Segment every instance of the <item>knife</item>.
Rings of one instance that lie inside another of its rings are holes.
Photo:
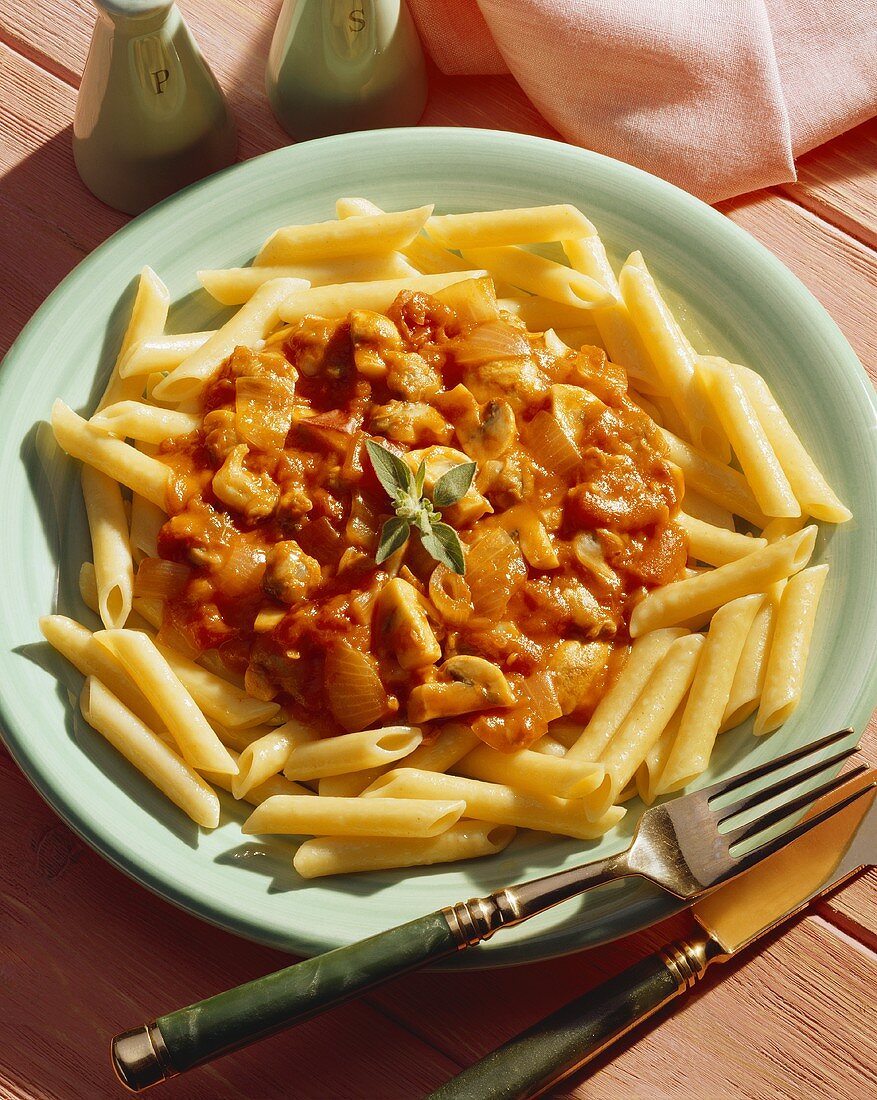
[[[810,901],[835,888],[861,868],[877,862],[877,770],[871,770],[859,780],[860,794],[853,803],[799,840],[693,905],[696,934],[688,940],[671,943],[513,1038],[441,1086],[426,1100],[526,1100],[539,1095],[583,1066],[670,1001],[693,988],[713,963],[725,962],[805,908]],[[815,804],[811,812],[816,814],[836,800],[831,794]]]

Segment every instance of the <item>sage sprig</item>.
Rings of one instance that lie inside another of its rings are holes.
[[[383,523],[375,560],[379,564],[405,544],[413,528],[418,532],[423,546],[432,557],[458,574],[465,574],[465,562],[461,540],[453,527],[443,521],[439,509],[451,506],[465,496],[472,484],[476,470],[476,462],[462,463],[449,470],[438,479],[433,489],[431,501],[424,493],[426,466],[422,460],[414,474],[400,458],[386,447],[368,440],[367,451],[376,476],[392,502],[395,516]]]

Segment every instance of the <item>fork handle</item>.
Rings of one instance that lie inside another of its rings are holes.
[[[505,1043],[431,1093],[427,1100],[527,1100],[538,1096],[579,1069],[673,999],[692,989],[712,962],[724,958],[716,942],[705,937],[696,941],[672,943],[567,1005]]]

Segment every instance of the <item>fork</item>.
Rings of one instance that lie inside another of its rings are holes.
[[[696,899],[789,844],[844,807],[858,795],[855,790],[825,810],[773,834],[769,831],[865,771],[865,764],[796,794],[795,789],[842,763],[856,751],[856,745],[838,748],[854,731],[846,728],[779,758],[644,812],[630,846],[620,853],[450,906],[356,943],[307,960],[158,1018],[154,1022],[117,1035],[112,1044],[113,1065],[122,1083],[135,1092],[319,1014],[393,978],[486,940],[501,929],[511,927],[601,884],[629,875],[641,876],[683,900]],[[774,780],[756,793],[741,794],[748,783],[765,778]],[[734,825],[732,820],[757,809],[762,811],[752,820]],[[772,778],[793,765],[790,775]]]

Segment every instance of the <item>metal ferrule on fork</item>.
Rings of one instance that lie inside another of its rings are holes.
[[[523,917],[511,891],[504,889],[486,897],[472,899],[441,909],[460,950],[489,939],[498,929],[518,923]]]

